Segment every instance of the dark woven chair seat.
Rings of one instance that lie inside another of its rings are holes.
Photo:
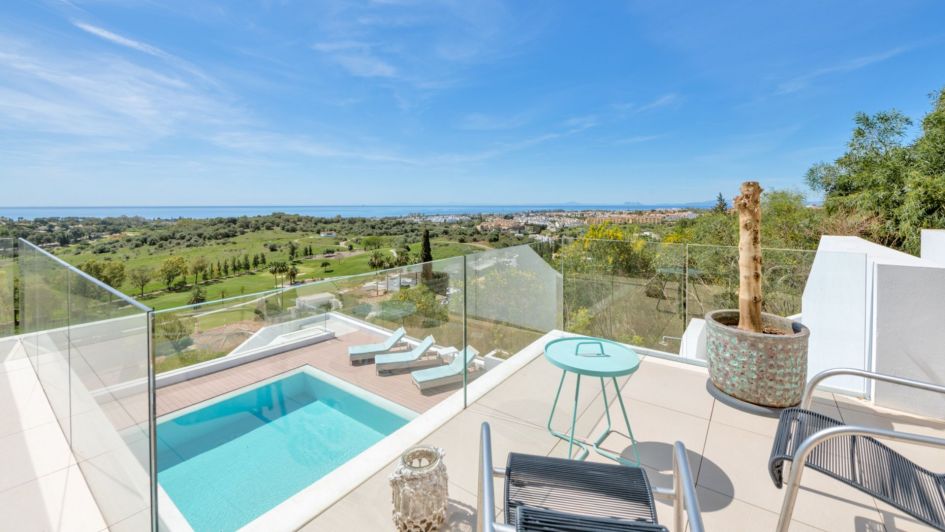
[[[866,436],[843,436],[826,440],[817,446],[809,456],[806,466],[854,487],[901,510],[924,523],[941,530],[945,530],[945,475],[937,474],[919,466],[874,438]],[[782,487],[784,463],[791,460],[797,449],[807,437],[823,429],[845,425],[842,422],[818,413],[799,408],[792,408],[782,411],[769,462],[769,472],[776,486]]]
[[[517,511],[516,530],[524,532],[668,532],[667,528],[659,524],[602,517],[594,517],[583,515],[576,515],[539,508],[520,506]]]
[[[518,523],[519,530],[553,532],[598,530],[605,531],[644,530],[649,531],[666,530],[658,525],[650,483],[643,468],[611,464],[596,463],[514,453],[509,453],[505,486],[507,523]]]

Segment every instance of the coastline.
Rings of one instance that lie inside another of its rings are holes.
[[[501,205],[356,205],[292,206],[270,205],[246,206],[78,206],[74,207],[54,206],[0,207],[0,218],[31,220],[39,218],[76,218],[139,217],[151,220],[197,219],[268,215],[279,213],[326,218],[375,218],[450,215],[475,215],[482,214],[501,215],[531,212],[585,212],[589,211],[626,212],[679,209],[698,209],[711,207],[711,201],[667,204],[565,204]]]

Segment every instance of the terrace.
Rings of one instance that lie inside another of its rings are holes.
[[[712,397],[706,389],[704,313],[731,306],[737,279],[734,248],[599,241],[545,243],[504,249],[370,274],[312,283],[154,313],[24,241],[0,243],[0,308],[13,309],[12,278],[20,277],[19,321],[0,313],[1,392],[13,408],[0,434],[5,482],[0,487],[0,518],[22,520],[24,529],[188,529],[187,521],[163,487],[157,456],[162,421],[302,367],[313,367],[364,392],[419,414],[405,425],[245,525],[255,530],[392,530],[389,476],[400,453],[420,441],[446,449],[450,480],[450,530],[475,529],[479,424],[492,424],[496,465],[511,451],[565,457],[567,445],[547,433],[546,424],[560,373],[541,354],[550,339],[577,334],[609,338],[629,345],[643,357],[639,371],[619,382],[644,464],[654,485],[669,488],[673,441],[682,440],[688,450],[706,526],[710,530],[773,530],[783,495],[768,479],[767,460],[777,420],[738,411]],[[895,319],[904,304],[938,320],[945,316],[937,290],[945,290],[944,267],[932,259],[894,255],[864,241],[825,238],[819,251],[765,250],[767,311],[799,317],[812,328],[810,372],[846,365],[941,383],[942,361],[929,355],[930,333]],[[943,433],[945,414],[940,399],[839,378],[817,396],[813,409],[846,422],[931,435]],[[925,525],[873,498],[812,471],[805,475],[791,530],[920,530]],[[379,376],[373,364],[351,365],[347,347],[380,341],[398,327],[405,327],[411,346],[429,335],[436,339],[433,351],[448,361],[451,350],[471,346],[479,353],[458,384],[421,392],[407,370]],[[577,432],[582,438],[598,432],[605,422],[599,392],[584,391],[578,405]],[[893,444],[905,456],[934,471],[945,471],[945,455],[921,447]],[[615,434],[603,446],[629,457],[629,441]],[[901,292],[922,274],[926,294]],[[660,522],[672,523],[670,505],[659,502]],[[554,425],[567,426],[569,409],[557,410]],[[935,257],[939,234],[929,233],[929,257]]]

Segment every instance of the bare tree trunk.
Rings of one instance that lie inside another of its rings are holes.
[[[740,277],[739,292],[739,329],[762,333],[761,309],[762,305],[761,273],[762,269],[762,255],[760,243],[760,227],[761,219],[760,198],[762,190],[758,182],[748,181],[741,184],[740,195],[733,200],[739,216],[739,273]]]

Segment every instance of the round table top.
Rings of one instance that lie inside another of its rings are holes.
[[[545,357],[554,365],[566,371],[570,371],[581,375],[601,377],[615,377],[628,375],[636,371],[639,366],[639,358],[636,352],[624,345],[608,340],[590,337],[571,337],[554,340],[546,344],[544,352]]]

